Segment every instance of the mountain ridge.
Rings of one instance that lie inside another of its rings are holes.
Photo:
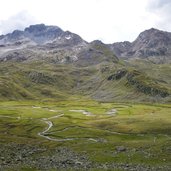
[[[9,33],[5,35],[1,35],[0,38],[0,44],[10,44],[15,43],[20,41],[24,41],[25,39],[28,41],[32,41],[37,44],[45,44],[49,42],[47,41],[55,41],[55,39],[60,37],[61,36],[67,36],[69,33],[71,37],[73,33],[72,33],[68,31],[63,31],[62,29],[57,26],[47,26],[43,24],[37,24],[35,25],[30,25],[30,26],[25,28],[24,31],[16,30],[15,30],[11,33]],[[78,38],[81,39],[82,39],[81,37],[77,35]],[[64,37],[68,40],[69,40],[68,37]]]
[[[153,28],[151,28],[140,33],[136,39],[132,42],[124,41],[126,42],[119,42],[111,44],[110,45],[110,46],[114,53],[119,57],[131,58],[134,57],[144,58],[153,57],[158,57],[165,56],[170,58],[171,54],[171,33],[169,32],[163,31]]]
[[[0,99],[8,99],[12,100],[25,99],[64,99],[71,95],[87,96],[100,101],[116,101],[121,102],[129,100],[129,101],[164,102],[169,102],[171,93],[170,67],[167,63],[161,64],[154,63],[144,58],[140,58],[137,60],[122,60],[122,57],[117,57],[112,49],[110,45],[104,43],[98,40],[93,41],[89,43],[84,40],[78,35],[69,31],[64,31],[58,27],[54,26],[46,26],[42,24],[27,27],[24,31],[15,31],[10,34],[1,36],[0,41]],[[132,45],[128,42],[124,42],[124,47],[126,52]]]
[[[154,28],[151,28],[140,33],[136,39],[132,42],[127,41],[121,42],[116,42],[111,44],[107,44],[103,43],[109,47],[117,57],[126,59],[133,58],[145,58],[152,57],[163,62],[163,59],[168,59],[164,62],[171,62],[171,33],[166,31],[159,30]],[[37,24],[35,25],[31,25],[27,27],[22,31],[18,30],[15,30],[11,33],[4,35],[0,35],[0,47],[7,45],[23,45],[27,46],[45,45],[63,47],[74,45],[82,44],[87,45],[91,43],[84,40],[78,35],[69,31],[63,31],[60,27],[51,25],[47,26],[44,24]],[[93,42],[96,40],[92,41]]]

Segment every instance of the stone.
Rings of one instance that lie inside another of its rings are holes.
[[[125,152],[126,150],[127,149],[123,146],[117,146],[116,149],[116,151],[121,152]]]

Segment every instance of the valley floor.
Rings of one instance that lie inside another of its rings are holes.
[[[22,101],[18,102],[16,101],[0,102],[0,170],[143,170],[162,170],[167,171],[171,170],[171,109],[171,105],[155,104],[133,104],[111,103],[102,103],[85,99],[76,100],[52,102]]]

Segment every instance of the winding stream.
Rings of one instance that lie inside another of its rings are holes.
[[[43,130],[43,131],[38,133],[38,135],[46,139],[53,141],[61,142],[64,141],[73,140],[73,138],[57,139],[59,138],[52,138],[48,136],[47,135],[48,131],[53,127],[53,125],[52,121],[49,120],[52,119],[58,118],[64,116],[64,114],[60,114],[62,115],[58,115],[48,118],[44,118],[40,120],[42,121],[48,125],[48,127]]]
[[[70,110],[68,111],[81,113],[87,116],[94,116],[92,113],[85,110]]]
[[[48,136],[48,132],[53,126],[53,122],[49,120],[54,119],[56,119],[64,116],[64,114],[60,114],[60,115],[53,116],[48,118],[44,118],[40,119],[40,121],[45,123],[48,126],[41,132],[37,133],[37,135],[48,140],[53,141],[59,142],[75,140],[81,139],[90,141],[97,142],[101,141],[102,139],[96,139],[91,137],[83,138],[51,138],[52,137]],[[145,134],[133,134],[125,133],[115,132],[108,130],[102,130],[108,132],[112,134],[121,135],[132,135],[141,136],[145,136]],[[95,116],[92,113],[84,110],[70,110],[68,111],[74,112],[78,112],[83,114],[87,116]],[[32,119],[34,118],[30,118],[18,117],[8,116],[0,115],[0,118],[5,118],[18,119]],[[117,111],[114,109],[112,109],[105,114],[114,115],[115,115]],[[67,130],[71,128],[72,127],[67,127],[61,130],[55,132],[62,132]],[[171,137],[169,135],[165,134],[159,134],[157,135],[168,137],[166,138],[171,139]],[[154,143],[156,143],[157,137],[154,136],[154,140],[153,138]],[[38,109],[42,107],[40,107],[32,107]],[[49,111],[53,111],[54,112],[56,110],[50,110],[49,108]],[[76,126],[71,126],[74,127],[78,127]],[[106,140],[103,140],[104,141],[106,142]]]

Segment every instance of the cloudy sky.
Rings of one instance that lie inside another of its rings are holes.
[[[83,38],[88,41],[99,39],[106,43],[110,43],[119,41],[123,41],[127,40],[132,41],[136,38],[139,33],[143,31],[152,27],[168,31],[171,31],[171,0],[0,0],[1,7],[0,14],[0,34],[4,34],[13,31],[14,29],[18,29],[22,30],[29,25],[39,23],[43,23],[49,25],[56,25],[60,27],[64,30],[69,30],[80,35]]]

